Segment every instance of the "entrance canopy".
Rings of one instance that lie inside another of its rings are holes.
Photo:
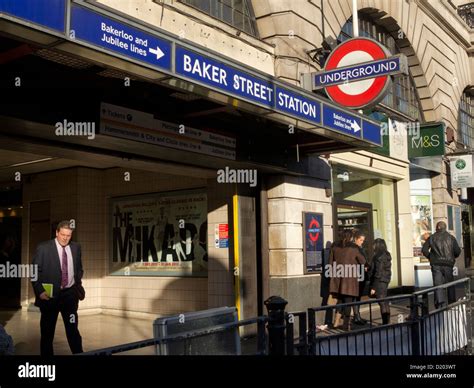
[[[381,145],[380,127],[379,123],[357,113],[344,109],[302,89],[280,81],[275,78],[215,53],[128,16],[118,14],[107,8],[78,1],[62,0],[50,0],[39,2],[3,2],[0,11],[0,31],[61,53],[67,53],[147,79],[158,84],[203,96],[208,99],[278,122],[321,136],[320,141],[313,141],[312,152],[327,152],[341,149],[377,146]]]

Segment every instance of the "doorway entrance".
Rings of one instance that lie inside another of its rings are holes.
[[[23,212],[21,187],[12,187],[9,186],[0,188],[0,264],[4,268],[4,273],[0,279],[0,309],[16,309],[20,308],[21,292],[21,279],[15,275],[11,278],[8,268],[17,267],[21,264],[22,228],[22,214]]]
[[[372,204],[362,202],[346,201],[338,201],[336,205],[336,214],[335,218],[337,221],[337,237],[345,230],[350,230],[354,232],[362,232],[366,237],[363,247],[369,260],[373,254],[373,235],[372,212],[373,214]]]

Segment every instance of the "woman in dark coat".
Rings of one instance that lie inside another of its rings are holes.
[[[330,293],[338,296],[338,303],[347,303],[354,302],[356,297],[359,296],[359,279],[358,275],[362,265],[362,272],[366,262],[364,257],[360,252],[357,246],[351,241],[352,237],[352,233],[348,231],[347,236],[344,234],[342,241],[334,246],[332,251],[331,264],[335,263],[338,269],[335,273],[333,272],[330,282]],[[348,330],[349,326],[351,307],[344,307],[343,314],[343,329]],[[337,322],[338,313],[336,313],[336,320]],[[338,327],[336,321],[334,327]]]
[[[379,238],[374,241],[374,255],[372,260],[372,264],[370,278],[370,295],[379,299],[387,297],[387,289],[391,279],[391,271],[392,259],[390,254],[387,249],[386,242],[382,239]],[[390,321],[390,311],[389,302],[381,302],[379,305],[381,310],[382,320],[382,324],[388,324]]]

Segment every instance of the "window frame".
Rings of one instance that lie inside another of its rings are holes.
[[[462,95],[459,103],[458,118],[458,142],[468,148],[472,148],[474,144],[474,95],[465,90]]]
[[[205,14],[213,18],[253,37],[259,39],[259,35],[255,16],[252,5],[250,0],[194,0],[195,1],[199,1],[208,5],[209,11],[194,4],[192,0],[177,0],[181,3]],[[229,7],[231,10],[231,20],[230,22],[224,18],[224,7]],[[241,24],[240,26],[236,24],[236,13],[241,14]],[[242,6],[241,12],[238,8],[233,7],[236,1],[241,2]],[[227,3],[231,3],[230,7]],[[244,28],[248,25],[248,29]],[[245,13],[246,10],[249,13]]]

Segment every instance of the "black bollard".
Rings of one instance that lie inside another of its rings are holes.
[[[288,302],[284,299],[278,296],[270,296],[264,303],[267,309],[269,318],[268,322],[269,344],[269,355],[285,355],[285,308]]]

